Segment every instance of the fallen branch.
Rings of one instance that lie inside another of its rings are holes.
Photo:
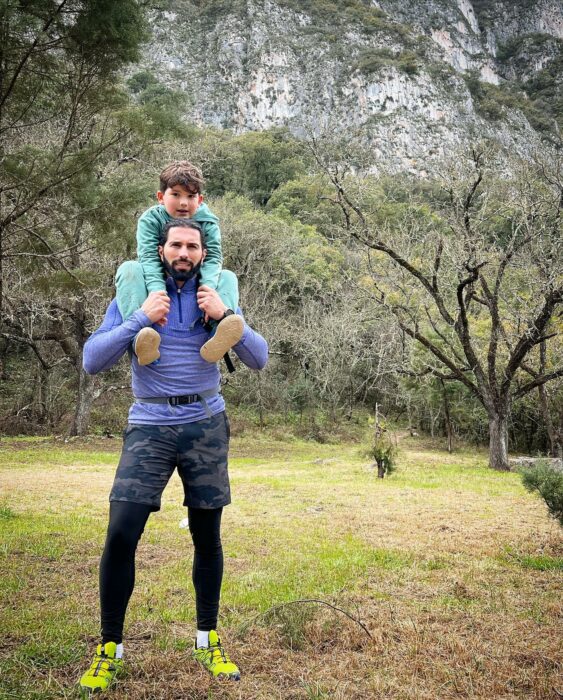
[[[360,626],[370,639],[374,639],[373,638],[367,627],[359,620],[343,609],[325,601],[318,599],[300,599],[276,605],[259,614],[255,615],[240,626],[241,631],[245,630],[256,620],[267,615],[289,606],[303,604],[314,604],[323,605],[341,613]]]

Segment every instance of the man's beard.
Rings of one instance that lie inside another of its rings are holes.
[[[178,270],[173,267],[166,259],[163,259],[163,263],[166,273],[173,278],[176,282],[185,282],[190,280],[196,276],[199,272],[201,267],[201,262],[196,265],[192,265],[191,269],[187,270]]]

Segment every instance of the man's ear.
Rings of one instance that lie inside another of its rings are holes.
[[[202,251],[202,255],[201,262],[203,263],[204,260],[207,254],[207,248],[203,248]]]
[[[158,248],[157,248],[159,256],[162,262],[163,260],[163,246],[159,245],[158,244]]]

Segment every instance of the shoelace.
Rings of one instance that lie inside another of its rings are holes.
[[[230,663],[230,659],[224,651],[223,647],[219,644],[217,646],[209,647],[209,651],[211,652],[211,663],[214,665],[221,660],[225,663]],[[216,659],[216,654],[218,653],[221,659]]]
[[[113,660],[109,657],[102,654],[98,657],[94,659],[92,666],[95,664],[95,668],[89,670],[92,676],[98,676],[102,672],[109,673],[114,667]],[[104,668],[104,664],[108,665]]]

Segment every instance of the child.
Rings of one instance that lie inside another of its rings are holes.
[[[216,289],[225,305],[234,313],[238,306],[238,284],[236,276],[228,270],[222,270],[221,236],[217,218],[203,202],[201,190],[204,181],[200,170],[187,161],[176,161],[166,167],[160,175],[160,188],[156,195],[159,204],[146,210],[139,219],[137,229],[137,250],[139,262],[129,261],[122,264],[116,273],[116,297],[118,307],[124,321],[142,305],[150,292],[166,290],[164,271],[158,252],[159,236],[165,224],[172,219],[190,218],[202,226],[207,253],[200,270],[200,284]],[[234,345],[241,340],[244,324],[241,317],[231,312],[218,323],[214,336],[201,347],[201,355],[207,362],[217,362]],[[133,348],[140,365],[150,364],[159,358],[160,334],[151,327],[142,329],[136,336]]]

